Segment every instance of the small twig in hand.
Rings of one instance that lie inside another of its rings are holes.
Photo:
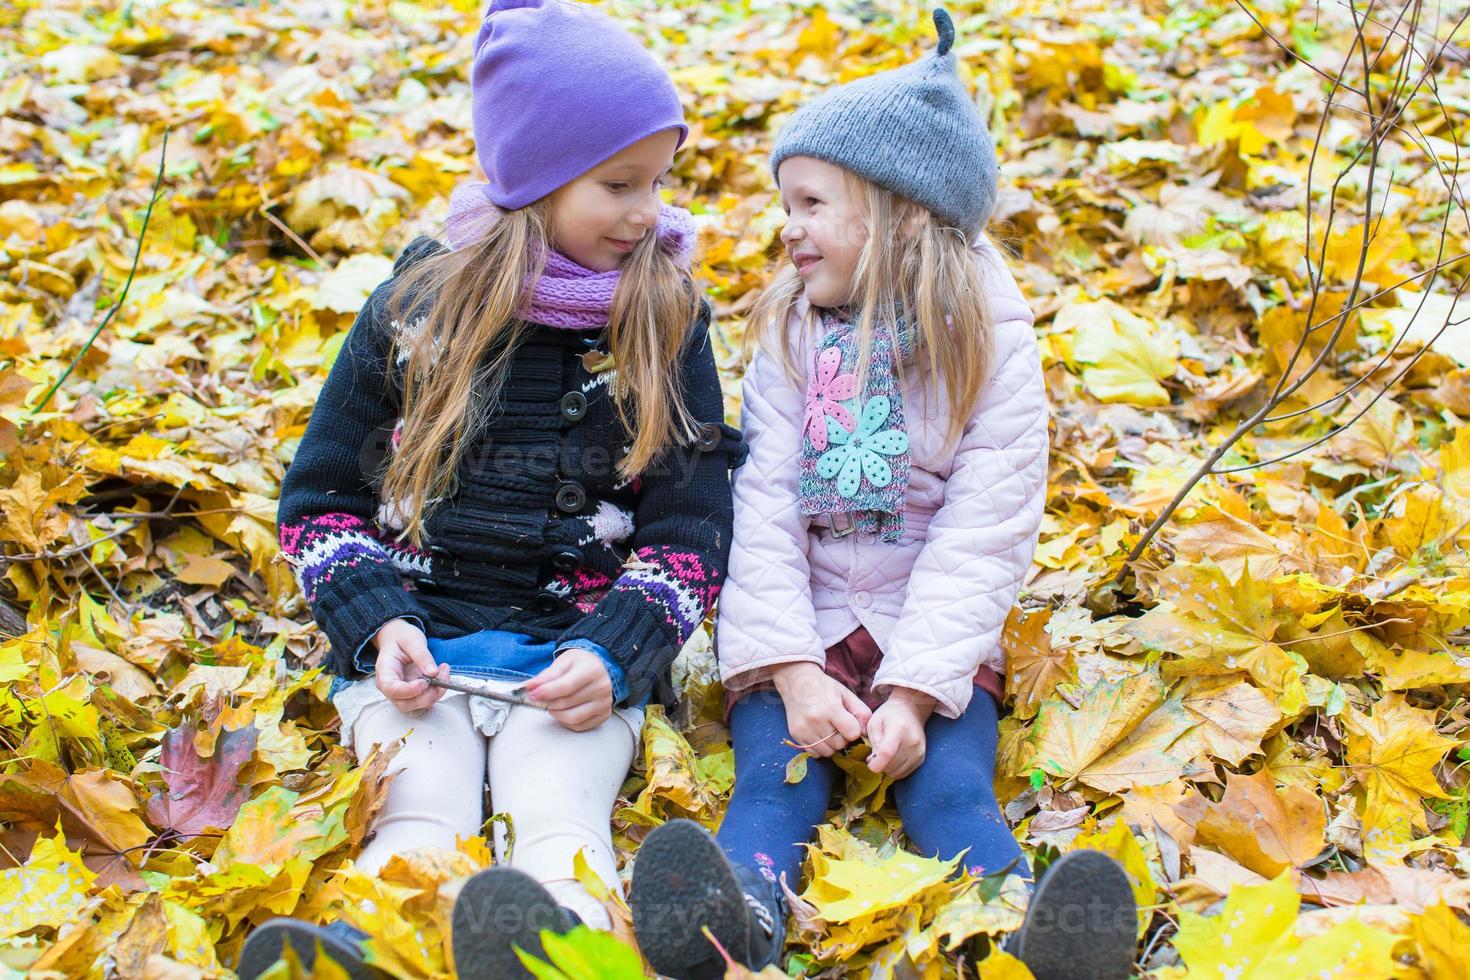
[[[784,744],[802,751],[808,751],[826,742],[835,736],[839,735],[838,731],[834,730],[825,737],[807,745],[800,744],[788,739],[782,740]]]
[[[492,700],[538,708],[546,711],[544,706],[531,701],[524,695],[524,686],[518,687],[508,692],[500,691],[480,681],[459,678],[451,674],[450,678],[443,678],[421,675],[429,686],[484,697]]]

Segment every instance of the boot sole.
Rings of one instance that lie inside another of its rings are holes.
[[[515,946],[545,961],[545,952],[539,931],[545,927],[561,934],[571,928],[572,920],[539,882],[524,873],[508,867],[498,866],[478,872],[466,881],[454,905],[451,923],[451,943],[458,976],[467,980],[499,980],[503,978],[533,978],[515,952]]]
[[[318,941],[323,951],[345,970],[350,980],[391,980],[391,974],[363,962],[359,949],[328,932],[321,926],[284,917],[269,920],[254,929],[243,947],[237,971],[242,980],[251,980],[265,972],[284,956],[284,945],[289,942],[304,967],[311,971],[316,961]]]
[[[748,912],[742,890],[732,866],[718,845],[698,823],[678,818],[653,829],[638,849],[629,899],[634,931],[641,950],[658,973],[676,980],[717,980],[725,975],[725,963],[699,928],[705,925],[736,962],[750,962]]]
[[[1127,876],[1115,862],[1098,851],[1084,850],[1065,853],[1042,877],[1031,900],[1022,927],[1016,934],[1014,952],[1039,980],[1122,980],[1131,976],[1137,945],[1135,899]]]

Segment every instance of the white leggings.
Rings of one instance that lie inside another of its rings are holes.
[[[493,810],[509,815],[514,836],[510,865],[541,881],[560,904],[575,910],[591,928],[611,928],[608,912],[573,876],[573,857],[582,849],[589,867],[614,891],[621,892],[611,836],[611,813],[639,742],[643,710],[621,708],[596,729],[577,733],[562,726],[542,709],[517,705],[498,713],[488,737],[477,724],[469,695],[447,691],[436,703],[420,712],[404,713],[378,692],[371,678],[356,683],[374,685],[372,692],[361,690],[344,718],[344,740],[364,759],[374,743],[388,745],[407,734],[406,742],[387,768],[393,776],[384,805],[371,826],[375,834],[356,860],[357,867],[375,875],[393,854],[428,845],[453,850],[456,836],[467,837],[481,833],[483,822],[483,775],[488,774]],[[503,860],[507,842],[504,822],[497,821],[493,830],[496,860]],[[481,709],[494,704],[475,697]]]

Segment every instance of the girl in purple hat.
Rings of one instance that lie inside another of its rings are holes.
[[[365,759],[375,745],[392,752],[389,790],[356,866],[373,874],[410,847],[443,847],[484,830],[484,784],[498,819],[493,834],[499,864],[466,880],[452,912],[452,953],[461,977],[527,977],[515,949],[541,954],[540,929],[610,928],[608,912],[573,876],[578,853],[609,889],[620,887],[609,817],[638,746],[647,703],[674,704],[669,664],[709,612],[724,579],[733,522],[729,471],[745,452],[741,433],[727,424],[708,331],[712,312],[690,281],[693,225],[689,212],[660,203],[659,188],[687,131],[673,83],[636,41],[599,11],[558,0],[495,0],[481,22],[471,77],[476,150],[488,181],[453,195],[446,246],[426,236],[411,242],[359,314],[325,384],[282,486],[278,515],[282,549],[331,648],[327,660],[343,743]],[[356,978],[385,975],[364,961],[363,933],[344,921],[325,926],[283,917],[261,925],[246,942],[238,972],[253,978],[278,959],[287,940],[310,963],[318,942]],[[495,698],[429,686],[452,670],[488,684]]]

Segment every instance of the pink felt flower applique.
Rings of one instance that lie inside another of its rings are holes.
[[[850,411],[839,402],[856,395],[856,377],[853,373],[838,374],[842,355],[840,349],[834,346],[822,350],[816,359],[816,375],[809,381],[805,403],[804,431],[810,438],[814,449],[824,451],[829,446],[826,420],[829,416],[846,431],[851,432],[857,424]]]

